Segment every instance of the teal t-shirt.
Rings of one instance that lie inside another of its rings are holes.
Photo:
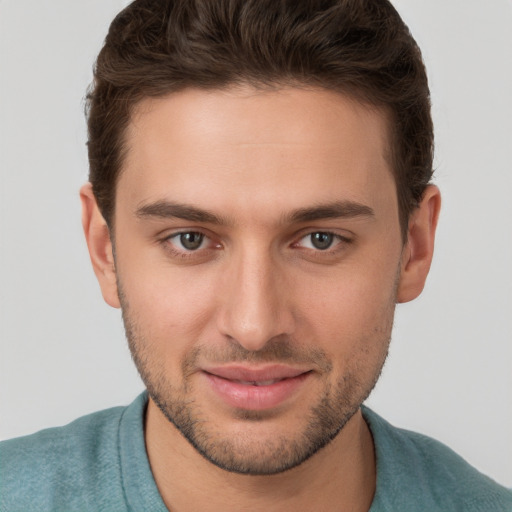
[[[145,450],[143,423],[147,397],[144,392],[129,407],[117,407],[85,416],[64,427],[48,429],[29,436],[0,443],[0,512],[76,512],[167,511],[154,481]],[[512,512],[512,493],[477,471],[447,447],[428,437],[395,428],[366,407],[362,410],[374,438],[377,461],[377,488],[370,512],[446,512],[450,511],[473,512]]]

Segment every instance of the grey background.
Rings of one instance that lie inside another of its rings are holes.
[[[487,474],[512,487],[512,202],[510,198],[512,187],[512,2],[508,0],[399,0],[394,2],[422,47],[430,76],[437,136],[436,182],[442,190],[444,201],[433,268],[424,294],[415,302],[399,306],[390,357],[381,380],[368,404],[395,424],[434,436],[446,443]],[[129,403],[142,388],[126,347],[119,311],[104,305],[90,265],[81,231],[78,188],[87,178],[83,95],[92,75],[92,64],[113,15],[127,3],[119,0],[90,0],[72,3],[68,0],[2,0],[0,10],[0,439],[25,434],[50,426],[66,423],[82,414],[113,405]]]

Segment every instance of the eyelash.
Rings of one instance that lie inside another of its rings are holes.
[[[320,247],[307,248],[307,250],[311,250],[316,253],[322,254],[337,253],[340,245],[346,245],[352,243],[352,239],[349,238],[330,231],[313,231],[306,234],[300,238],[297,242],[292,245],[299,246],[299,243],[308,238],[314,235],[326,235],[331,237],[331,241],[328,246],[323,249],[318,248]],[[312,239],[310,238],[310,244],[314,245]]]
[[[211,238],[207,235],[199,231],[190,230],[188,231],[183,231],[177,232],[165,237],[161,242],[170,253],[173,256],[181,259],[196,258],[200,255],[204,255],[205,249],[201,247],[207,240],[211,242]],[[176,248],[172,242],[173,239],[178,239],[184,235],[198,235],[202,237],[201,246],[194,250],[189,250],[185,248],[181,250]],[[221,244],[215,244],[215,248],[210,248],[209,250],[220,248]]]
[[[201,255],[205,255],[205,251],[210,251],[222,248],[220,243],[214,244],[214,247],[201,247],[204,243],[208,241],[212,243],[211,237],[200,231],[188,230],[190,231],[180,231],[167,236],[160,241],[173,256],[180,259],[197,258]],[[345,236],[329,231],[315,230],[317,231],[311,231],[300,236],[297,241],[292,243],[290,247],[301,249],[309,252],[317,257],[324,257],[337,255],[340,252],[348,245],[352,244],[354,240]],[[202,237],[201,246],[194,250],[190,250],[185,248],[181,249],[176,248],[172,242],[173,239],[177,239],[184,235],[198,235]],[[314,235],[326,235],[331,236],[333,240],[331,244],[324,249],[303,247],[299,245],[303,240]]]

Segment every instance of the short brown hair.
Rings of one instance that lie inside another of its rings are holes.
[[[97,202],[107,223],[111,226],[115,204],[115,190],[124,155],[124,134],[134,107],[142,98],[163,96],[189,87],[214,89],[247,82],[258,87],[295,85],[325,88],[347,94],[363,102],[385,109],[390,113],[392,163],[396,183],[402,235],[406,238],[409,215],[419,202],[432,176],[433,134],[427,78],[420,51],[409,30],[388,0],[135,0],[114,19],[96,63],[93,83],[88,93],[86,110],[88,114],[90,179]]]

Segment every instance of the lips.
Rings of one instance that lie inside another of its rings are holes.
[[[260,367],[250,367],[235,365],[216,367],[206,367],[203,371],[231,381],[241,381],[249,383],[259,383],[282,380],[288,378],[294,378],[308,371],[308,370],[296,368],[284,365],[275,365]]]
[[[275,380],[259,381],[245,381],[239,380],[234,382],[236,382],[244,385],[263,386],[267,386],[275,383],[278,382],[284,379],[273,379]]]
[[[203,373],[213,391],[223,402],[232,407],[249,410],[263,410],[275,408],[284,403],[298,393],[300,389],[311,373],[308,369],[296,368],[284,365],[274,365],[262,367],[251,367],[232,365],[228,366],[204,368]]]

